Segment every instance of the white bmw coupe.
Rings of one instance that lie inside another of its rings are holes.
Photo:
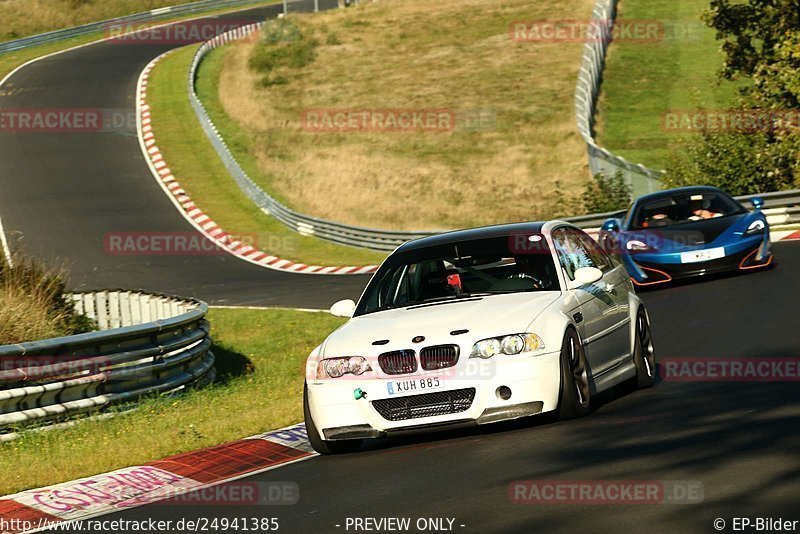
[[[340,301],[331,308],[332,314],[351,318],[309,355],[304,396],[305,422],[312,447],[323,454],[357,451],[366,439],[384,437],[396,432],[462,424],[483,424],[552,412],[565,419],[587,414],[593,395],[629,379],[641,387],[653,386],[656,369],[648,315],[623,266],[610,258],[587,234],[567,222],[553,221],[545,223],[518,223],[451,232],[408,242],[389,256],[374,275],[357,304],[351,300]]]

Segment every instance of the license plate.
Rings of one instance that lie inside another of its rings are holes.
[[[725,251],[724,247],[716,247],[718,248],[700,250],[696,251],[681,253],[681,263],[694,263],[708,261],[725,257]]]
[[[387,390],[389,395],[424,392],[441,389],[445,386],[444,381],[438,377],[428,377],[424,378],[419,378],[404,380],[394,380],[387,382]]]

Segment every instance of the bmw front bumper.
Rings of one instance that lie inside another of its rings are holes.
[[[309,406],[314,423],[326,440],[371,438],[382,437],[392,433],[411,432],[441,427],[477,425],[519,418],[557,409],[560,387],[560,351],[535,356],[503,357],[496,360],[469,360],[470,370],[466,372],[464,366],[437,371],[395,376],[391,378],[369,379],[348,378],[309,382],[308,392]],[[398,386],[414,380],[427,380],[432,377],[439,377],[440,387],[400,391]]]
[[[749,238],[744,238],[740,243],[724,246],[725,255],[720,258],[699,262],[683,263],[681,253],[643,253],[623,256],[623,260],[632,279],[637,286],[647,286],[666,283],[673,280],[704,276],[718,273],[756,269],[770,265],[773,259],[771,245],[769,237],[756,236]]]

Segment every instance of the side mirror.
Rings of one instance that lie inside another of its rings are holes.
[[[617,219],[612,219],[605,222],[602,227],[605,230],[611,232],[618,232],[620,231],[620,227],[619,222]]]
[[[603,273],[601,270],[595,267],[583,267],[576,270],[574,274],[575,280],[570,283],[570,289],[574,289],[581,286],[595,283],[602,279]]]
[[[764,205],[764,201],[763,198],[759,197],[751,197],[749,200],[750,202],[756,210],[761,210]]]
[[[351,318],[355,312],[356,304],[353,300],[349,299],[344,299],[346,300],[341,300],[332,305],[330,309],[330,313],[334,316],[338,317]]]

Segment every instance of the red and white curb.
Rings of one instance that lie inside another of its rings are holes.
[[[308,442],[305,424],[299,424],[223,445],[168,457],[142,466],[134,466],[65,483],[26,491],[0,498],[0,533],[7,534],[39,531],[58,523],[85,520],[178,497],[185,494],[198,491],[317,456]]]
[[[785,241],[791,241],[800,240],[800,230],[771,230],[770,234],[772,242]]]
[[[151,111],[147,101],[147,91],[150,73],[158,62],[173,51],[169,51],[156,58],[147,65],[141,74],[137,86],[136,110],[138,135],[143,153],[153,174],[157,181],[186,219],[202,234],[222,249],[237,257],[263,267],[282,271],[307,274],[346,275],[370,274],[378,270],[376,265],[362,266],[322,267],[295,262],[266,253],[242,242],[226,232],[196,205],[177,180],[168,166],[156,143],[155,133],[153,129]]]

